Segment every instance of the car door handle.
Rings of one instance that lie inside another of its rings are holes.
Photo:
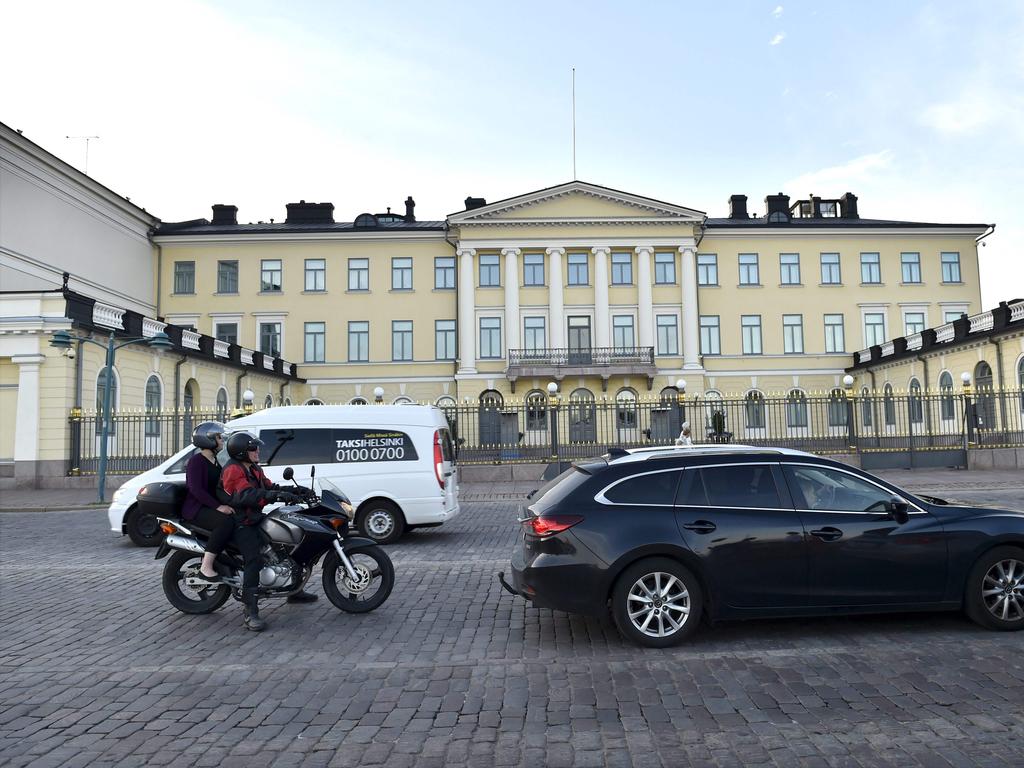
[[[834,541],[840,539],[844,533],[840,530],[833,527],[824,527],[826,528],[811,531],[811,535],[812,535],[824,541]]]
[[[692,523],[684,524],[682,527],[687,530],[702,534],[710,533],[716,530],[716,525],[710,521],[702,520],[698,520]]]

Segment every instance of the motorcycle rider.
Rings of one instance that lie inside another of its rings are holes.
[[[236,432],[228,438],[226,447],[230,460],[221,472],[219,496],[235,509],[234,540],[243,557],[243,602],[245,606],[244,621],[247,628],[254,631],[262,631],[267,625],[258,613],[258,590],[261,561],[259,524],[262,518],[261,508],[270,501],[294,502],[301,498],[289,490],[269,481],[259,465],[259,449],[263,442],[249,432]],[[311,602],[317,599],[316,595],[301,591],[288,597],[289,602]],[[309,490],[299,487],[293,489],[303,493]]]
[[[217,492],[222,469],[216,456],[223,444],[224,427],[223,423],[210,421],[197,425],[193,432],[192,443],[199,449],[190,459],[186,468],[186,480],[187,494],[182,509],[182,519],[194,522],[211,532],[203,556],[200,572],[205,581],[211,584],[221,583],[222,579],[214,569],[214,561],[228,543],[234,531],[235,525],[232,508],[218,500]]]

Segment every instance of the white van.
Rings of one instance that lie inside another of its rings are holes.
[[[459,513],[457,476],[448,422],[438,407],[415,405],[347,405],[343,406],[290,406],[271,408],[227,422],[228,434],[243,430],[256,434],[265,444],[261,449],[261,465],[271,481],[287,485],[282,478],[284,467],[292,466],[298,484],[309,485],[311,466],[316,466],[316,476],[331,480],[349,496],[356,509],[356,523],[362,534],[381,543],[395,542],[407,529],[440,525]],[[139,490],[148,483],[164,480],[184,482],[186,465],[195,449],[190,445],[158,466],[127,481],[115,493],[108,513],[112,532],[129,535],[140,546],[156,546],[161,536],[155,520],[141,514],[134,504]],[[221,464],[228,459],[222,452]]]

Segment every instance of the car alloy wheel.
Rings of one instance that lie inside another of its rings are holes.
[[[633,563],[619,575],[611,593],[611,610],[615,623],[622,635],[638,644],[649,647],[668,647],[682,642],[698,628],[703,611],[703,590],[701,584],[691,571],[680,562],[670,558],[656,557]]]
[[[1014,621],[1024,618],[1024,563],[1010,558],[997,561],[988,570],[982,582],[982,599],[989,612],[996,618],[1002,621]]]
[[[689,593],[682,581],[671,574],[658,571],[644,575],[632,584],[627,597],[629,620],[638,631],[650,637],[657,638],[669,637],[679,631],[689,618],[691,607]]]

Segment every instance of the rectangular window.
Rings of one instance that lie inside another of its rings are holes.
[[[524,255],[524,272],[523,281],[525,286],[544,286],[544,253],[528,253]]]
[[[267,323],[260,323],[260,353],[274,357],[279,357],[281,353],[281,322],[269,322]]]
[[[369,291],[369,260],[365,258],[348,258],[348,291]]]
[[[904,314],[905,328],[905,335],[910,335],[922,332],[925,328],[925,314],[922,312],[908,312]]]
[[[215,337],[217,340],[231,344],[238,344],[238,323],[215,323]]]
[[[498,287],[501,285],[500,280],[500,257],[496,254],[481,254],[479,257],[479,287]]]
[[[698,285],[718,285],[718,273],[717,254],[697,254],[697,269]]]
[[[174,264],[174,294],[195,294],[195,261],[176,261]]]
[[[282,289],[282,264],[281,260],[261,260],[261,273],[260,292],[280,292]]]
[[[882,313],[865,313],[864,317],[865,337],[865,347],[869,347],[882,344],[885,340],[885,315]]]
[[[628,252],[615,252],[611,253],[612,268],[611,285],[627,285],[632,284],[633,280],[632,275],[632,254]]]
[[[454,360],[456,357],[456,320],[435,320],[435,358],[438,360]]]
[[[348,358],[349,362],[368,362],[369,358],[369,321],[349,321],[348,326]]]
[[[676,284],[675,265],[675,253],[671,252],[655,252],[655,284]]]
[[[759,278],[759,273],[758,254],[739,254],[739,283],[742,285],[757,285],[760,283]]]
[[[223,294],[233,294],[238,292],[238,260],[231,260],[229,261],[218,261],[217,282],[217,292]]]
[[[435,289],[454,289],[456,277],[455,257],[435,257]]]
[[[839,253],[820,253],[821,275],[821,283],[827,285],[841,284],[840,257]]]
[[[761,319],[760,315],[743,315],[741,318],[742,340],[742,350],[744,354],[762,354],[762,346]]]
[[[392,290],[412,290],[413,284],[413,267],[412,258],[406,257],[392,257]]]
[[[960,263],[960,254],[957,252],[943,252],[941,256],[942,280],[945,283],[958,283],[962,282]]]
[[[951,311],[947,310],[943,312],[944,319],[944,323],[950,323],[960,319],[961,315],[965,313],[958,311]]]
[[[479,324],[480,330],[480,359],[500,359],[502,355],[501,332],[501,318],[495,317],[482,317]]]
[[[304,325],[304,336],[305,362],[310,363],[321,363],[325,361],[325,322],[306,322]]]
[[[325,274],[326,262],[324,259],[305,259],[304,286],[304,290],[308,292],[321,292],[326,290]]]
[[[392,323],[392,361],[409,361],[413,360],[413,321],[402,321],[394,320]]]
[[[841,314],[824,314],[825,336],[825,353],[834,353],[845,352],[844,323],[844,316]]]
[[[615,315],[613,318],[613,347],[618,350],[632,349],[635,345],[634,320],[633,315]]]
[[[780,256],[780,266],[781,284],[786,285],[797,285],[801,283],[800,274],[800,269],[799,254],[793,253],[782,253]]]
[[[709,316],[700,316],[700,338],[701,354],[708,355],[716,355],[721,354],[720,345],[720,331],[719,316]]]
[[[804,353],[803,337],[802,315],[783,314],[783,320],[784,342],[784,352],[788,354],[793,354]]]
[[[880,263],[880,257],[879,253],[860,253],[861,265],[861,282],[864,284],[881,284]]]
[[[524,317],[524,349],[529,352],[540,352],[546,348],[546,323],[544,317]]]
[[[657,354],[673,356],[678,354],[678,317],[674,315],[657,315],[656,319],[657,333]]]
[[[901,253],[902,283],[921,283],[920,254],[912,252]]]
[[[584,253],[570,253],[568,256],[568,285],[573,286],[584,286],[589,284],[589,266],[588,255]]]

